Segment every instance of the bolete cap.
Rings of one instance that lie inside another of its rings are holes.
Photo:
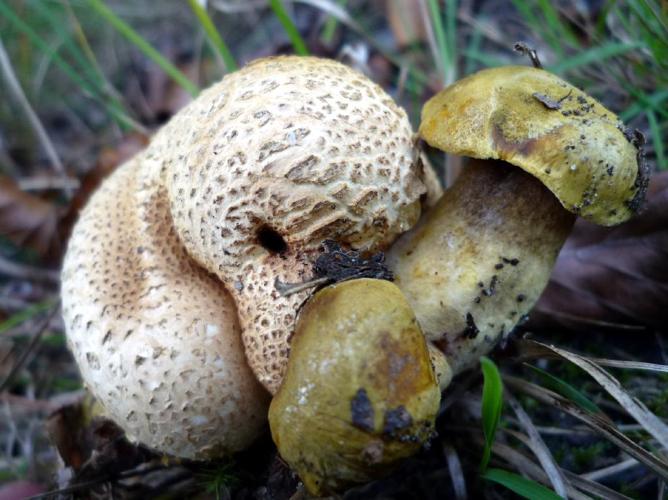
[[[282,457],[299,475],[310,493],[316,495],[330,494],[383,475],[396,466],[402,459],[415,453],[432,437],[440,399],[440,392],[427,343],[410,305],[397,286],[387,281],[374,279],[357,279],[336,284],[319,291],[305,306],[298,321],[285,380],[270,405],[269,416],[272,436]],[[450,373],[448,363],[441,355],[438,362],[440,373]]]
[[[481,71],[448,87],[429,100],[423,108],[420,135],[432,146],[452,154],[483,159],[499,159],[520,167],[542,181],[566,209],[595,223],[608,226],[623,222],[640,208],[647,186],[648,174],[639,149],[642,141],[627,129],[617,116],[585,93],[549,72],[531,67],[508,66]]]

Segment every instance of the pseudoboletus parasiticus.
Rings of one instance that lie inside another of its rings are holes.
[[[357,280],[326,288],[309,301],[299,319],[285,381],[269,408],[272,434],[284,459],[297,471],[311,494],[327,494],[379,476],[424,444],[434,417],[437,387],[445,388],[452,376],[476,362],[527,313],[547,283],[554,261],[572,226],[576,213],[599,224],[612,225],[627,219],[641,206],[648,176],[642,160],[640,139],[627,131],[615,115],[578,89],[540,69],[512,67],[483,71],[447,88],[424,105],[420,135],[431,145],[448,152],[473,158],[456,182],[414,228],[395,242],[386,259],[398,287],[382,281]],[[387,421],[400,414],[406,432],[388,433]],[[418,341],[420,327],[429,342]]]
[[[305,306],[298,321],[287,371],[283,384],[272,401],[269,414],[272,436],[282,456],[299,475],[310,493],[316,495],[331,494],[387,473],[402,459],[415,453],[434,433],[435,417],[440,403],[440,391],[427,343],[410,306],[396,285],[380,279],[357,279],[329,286],[318,292]]]
[[[439,191],[416,158],[411,128],[404,111],[378,86],[359,73],[335,61],[306,57],[280,57],[257,60],[205,91],[158,132],[146,150],[119,168],[92,198],[73,231],[62,272],[63,313],[69,342],[87,387],[130,438],[167,453],[188,458],[209,458],[245,448],[265,425],[268,397],[261,385],[275,393],[284,375],[297,311],[310,291],[281,295],[275,284],[301,282],[311,277],[313,263],[325,238],[367,253],[382,250],[418,220],[423,195]]]
[[[425,335],[444,352],[455,374],[472,365],[527,314],[547,283],[557,255],[569,233],[576,214],[601,225],[615,225],[628,219],[642,205],[649,175],[641,155],[642,137],[629,131],[614,114],[576,87],[541,69],[526,67],[505,67],[480,71],[444,89],[424,105],[419,133],[429,145],[449,153],[474,158],[433,209],[424,215],[417,226],[394,244],[387,258],[399,286],[414,310]]]

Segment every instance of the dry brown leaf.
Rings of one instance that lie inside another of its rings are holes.
[[[104,178],[108,175],[118,166],[145,148],[149,141],[149,137],[138,132],[134,132],[127,135],[122,138],[113,146],[106,146],[100,151],[96,165],[93,170],[86,175],[82,182],[82,189],[90,191]]]
[[[427,36],[420,9],[419,0],[389,0],[386,4],[386,14],[388,19],[397,44],[400,49],[415,43],[425,41]]]
[[[647,209],[640,215],[626,223],[613,228],[602,228],[580,220],[576,223],[573,233],[560,253],[549,284],[532,313],[534,324],[596,324],[606,326],[643,325],[665,331],[668,306],[668,199],[668,172],[654,175],[650,184]]]
[[[28,193],[23,192],[13,180],[5,176],[0,176],[0,234],[20,247],[30,248],[42,256],[58,254],[61,247],[58,235],[58,224],[63,212],[61,208],[51,202]]]
[[[45,425],[50,438],[57,449],[65,465],[75,472],[74,482],[82,481],[102,475],[113,475],[142,463],[147,459],[148,455],[136,445],[130,443],[125,437],[121,429],[110,420],[96,415],[95,402],[90,396],[86,395],[54,411],[48,418]]]
[[[172,79],[156,65],[145,61],[138,61],[135,74],[139,85],[128,92],[127,98],[139,116],[142,123],[154,126],[160,126],[170,119],[173,115],[192,100],[192,95]],[[198,60],[180,55],[179,49],[166,39],[158,43],[157,48],[166,57],[193,83],[197,86],[201,85],[200,77],[209,73],[214,70],[212,61],[206,60]],[[214,75],[213,78],[218,79],[220,75]]]

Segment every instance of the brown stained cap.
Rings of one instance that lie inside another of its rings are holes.
[[[423,108],[420,135],[432,146],[453,154],[483,159],[500,159],[520,167],[542,181],[568,210],[600,225],[613,225],[625,221],[640,208],[647,187],[648,171],[642,159],[641,139],[626,129],[617,116],[585,93],[549,72],[531,67],[509,66],[481,71],[448,87],[429,100]]]
[[[397,286],[387,281],[367,278],[342,282],[322,289],[306,304],[300,315],[285,380],[270,406],[269,417],[272,436],[282,457],[301,477],[309,493],[319,496],[336,492],[383,475],[398,465],[401,460],[417,452],[433,435],[434,421],[439,405],[440,393],[430,351],[411,307]],[[449,366],[443,355],[437,356],[439,372],[449,378]]]

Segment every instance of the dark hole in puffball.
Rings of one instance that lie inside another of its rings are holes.
[[[288,248],[287,244],[281,235],[274,229],[267,225],[263,225],[257,230],[256,234],[259,244],[265,249],[271,253],[276,254],[284,253]]]

